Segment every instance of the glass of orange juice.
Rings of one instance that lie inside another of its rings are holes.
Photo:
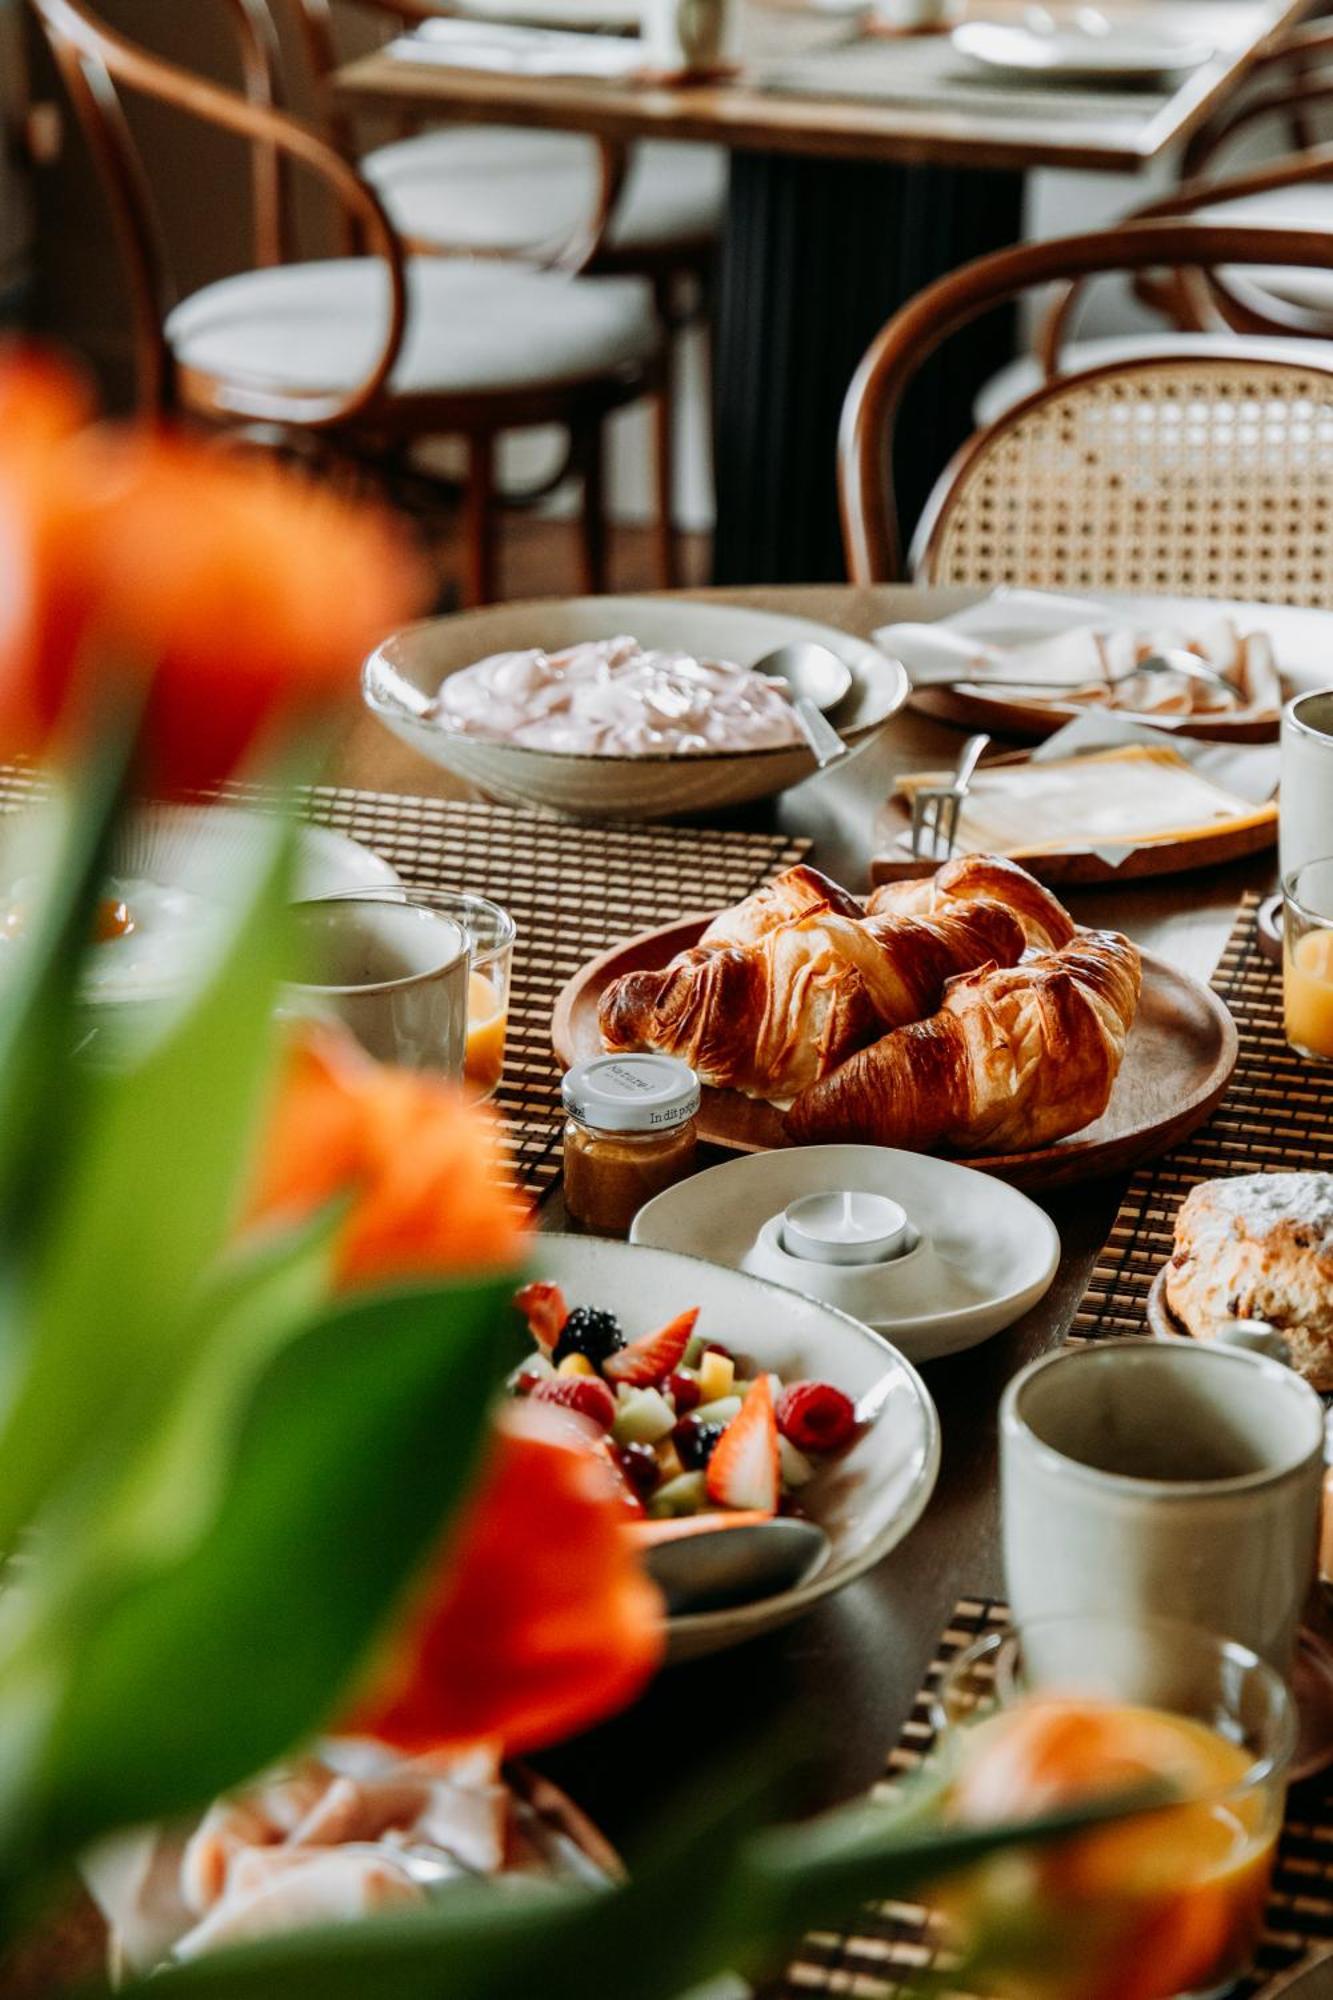
[[[1296,1731],[1293,1702],[1281,1675],[1247,1648],[1198,1628],[1165,1620],[1047,1619],[979,1640],[949,1667],[934,1699],[938,1771],[945,1788],[940,1811],[953,1824],[996,1824],[1060,1813],[1139,1792],[1162,1801],[1039,1845],[1005,1849],[947,1881],[934,1897],[973,1989],[1025,2000],[1165,2000],[1223,1993],[1249,1963],[1260,1932]]]
[[[1308,861],[1284,879],[1284,1009],[1287,1040],[1301,1053],[1318,1061],[1333,1062],[1333,857]]]
[[[457,925],[467,939],[469,954],[465,1052],[463,1070],[465,1084],[476,1097],[491,1097],[501,1080],[505,1054],[514,948],[517,932],[513,918],[503,907],[481,896],[465,891],[422,889],[405,885],[342,893],[320,900],[330,903],[353,897],[364,903],[407,905],[432,917]]]

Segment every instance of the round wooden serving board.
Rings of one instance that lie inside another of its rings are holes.
[[[1224,1093],[1236,1063],[1239,1037],[1230,1014],[1218,996],[1153,954],[1143,954],[1143,994],[1108,1110],[1095,1124],[1055,1144],[1023,1153],[966,1157],[965,1164],[996,1174],[1025,1190],[1051,1188],[1125,1171],[1168,1150],[1202,1123]],[[603,1052],[597,1017],[601,995],[613,980],[631,971],[661,969],[676,953],[693,947],[712,917],[695,914],[628,940],[589,962],[562,990],[553,1009],[552,1034],[556,1053],[566,1067]],[[699,1135],[708,1142],[739,1153],[768,1150],[788,1144],[777,1109],[735,1092],[704,1088]]]
[[[1044,740],[1069,722],[1090,713],[1106,713],[1204,741],[1228,743],[1266,743],[1278,740],[1281,713],[1275,708],[1248,708],[1215,715],[1165,716],[1096,707],[1090,704],[1031,701],[1020,694],[1007,698],[995,693],[922,685],[908,697],[909,708],[967,730],[984,729],[994,735],[1031,742]]]

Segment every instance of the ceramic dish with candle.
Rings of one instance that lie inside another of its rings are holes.
[[[834,1145],[753,1155],[716,1166],[664,1192],[639,1211],[630,1241],[661,1249],[683,1249],[820,1299],[873,1327],[918,1365],[972,1347],[1012,1323],[1045,1295],[1059,1263],[1059,1236],[1046,1213],[1008,1184],[954,1163],[878,1146]]]
[[[688,1330],[702,1371],[709,1342],[726,1348],[736,1374],[749,1383],[771,1375],[783,1385],[822,1383],[833,1387],[854,1406],[855,1429],[801,1487],[800,1510],[828,1539],[823,1561],[805,1579],[771,1594],[723,1609],[672,1616],[667,1632],[672,1659],[699,1656],[785,1624],[883,1559],[904,1538],[929,1501],[939,1466],[939,1428],[933,1402],[915,1370],[899,1351],[866,1326],[820,1301],[683,1253],[600,1239],[553,1235],[540,1238],[532,1261],[535,1280],[560,1290],[564,1300],[610,1317],[628,1352],[685,1313],[697,1314]],[[601,1382],[600,1369],[555,1378]],[[743,1438],[746,1459],[755,1448]]]
[[[1089,709],[1132,715],[1180,734],[1216,741],[1272,741],[1277,735],[1284,690],[1325,686],[1333,625],[1327,612],[1294,607],[1097,593],[1075,598],[1024,589],[1000,588],[966,608],[931,623],[896,623],[878,630],[875,641],[902,659],[912,684],[911,706],[949,721],[1027,740],[1038,740]],[[1144,661],[1184,652],[1220,679],[1138,670]]]
[[[863,640],[812,622],[734,606],[629,597],[561,600],[500,606],[413,626],[387,640],[364,665],[363,693],[368,706],[405,742],[495,797],[581,816],[649,819],[720,808],[773,794],[810,776],[815,764],[774,687],[749,670],[779,646],[814,640],[832,651],[851,672],[851,687],[831,719],[853,751],[867,745],[905,700],[908,682],[900,665]]]

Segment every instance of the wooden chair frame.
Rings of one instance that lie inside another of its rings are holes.
[[[85,0],[30,0],[105,182],[130,281],[136,370],[142,407],[163,414],[182,407],[209,421],[330,437],[361,461],[385,462],[418,438],[453,434],[466,439],[470,459],[464,506],[468,531],[469,601],[484,602],[494,596],[494,441],[501,431],[537,425],[565,426],[571,437],[571,459],[583,474],[582,582],[590,592],[605,587],[600,450],[601,429],[608,413],[644,395],[661,395],[661,357],[589,379],[531,383],[512,389],[404,395],[387,386],[403,344],[408,312],[405,250],[375,190],[320,132],[283,109],[276,36],[265,0],[224,0],[241,36],[243,88],[239,93],[158,57],[100,22]],[[334,198],[361,252],[384,265],[389,299],[388,323],[380,351],[352,388],[336,391],[285,391],[251,379],[215,377],[176,362],[164,330],[175,292],[149,183],[120,100],[121,89],[170,105],[247,141],[252,146],[257,262],[277,264],[287,247],[287,171],[300,165],[314,172]],[[573,276],[595,255],[596,244],[586,226],[559,262]],[[608,142],[602,147],[604,208],[623,168],[623,150]]]
[[[897,412],[913,376],[943,341],[985,313],[1034,287],[1106,273],[1168,268],[1197,273],[1219,265],[1327,264],[1330,244],[1322,232],[1199,224],[1167,219],[1132,222],[1104,232],[1018,246],[975,260],[923,290],[887,323],[863,357],[844,403],[839,444],[839,495],[848,573],[860,585],[898,581],[902,575],[902,553],[892,478],[892,443]],[[1187,291],[1193,330],[1225,330],[1227,324],[1205,287]],[[997,427],[988,425],[963,446],[944,478],[954,480]],[[1035,391],[1025,408],[1058,391],[1058,383]]]

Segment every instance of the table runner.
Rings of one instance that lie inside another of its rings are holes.
[[[380,854],[411,886],[465,889],[488,896],[510,910],[518,927],[504,1077],[496,1101],[507,1120],[517,1174],[534,1199],[550,1193],[560,1174],[559,1074],[550,1043],[550,1015],[559,990],[582,965],[621,939],[696,910],[719,908],[741,899],[807,852],[810,842],[785,835],[658,824],[582,823],[513,807],[315,786],[297,795],[301,815],[353,838]],[[42,787],[36,774],[12,767],[0,770],[0,810],[18,808]],[[274,811],[281,795],[263,788],[233,785],[212,796],[221,803]]]
[[[1139,1170],[1129,1185],[1073,1323],[1071,1338],[1084,1339],[1143,1333],[1145,1298],[1156,1274],[1171,1253],[1176,1211],[1190,1189],[1203,1179],[1270,1169],[1333,1168],[1333,1068],[1321,1068],[1288,1048],[1283,1030],[1281,969],[1260,955],[1254,921],[1258,897],[1245,898],[1211,982],[1236,1019],[1240,1040],[1238,1064],[1225,1098],[1207,1122],[1167,1156]]]
[[[1333,1774],[1326,1773],[1291,1791],[1255,1973],[1234,1987],[1227,2000],[1254,2000],[1276,1974],[1294,1965],[1307,1950],[1333,1947]],[[923,1908],[913,1903],[894,1902],[865,1906],[845,1929],[811,1933],[772,1994],[772,2000],[809,2000],[812,1995],[856,1996],[856,2000],[882,2000],[911,1990],[908,1980],[936,1965],[940,1941]],[[1008,1627],[1007,1608],[995,1600],[976,1597],[961,1599],[940,1638],[907,1722],[887,1759],[884,1776],[871,1795],[887,1797],[918,1767],[935,1740],[930,1711],[931,1697],[949,1663],[983,1634]]]

